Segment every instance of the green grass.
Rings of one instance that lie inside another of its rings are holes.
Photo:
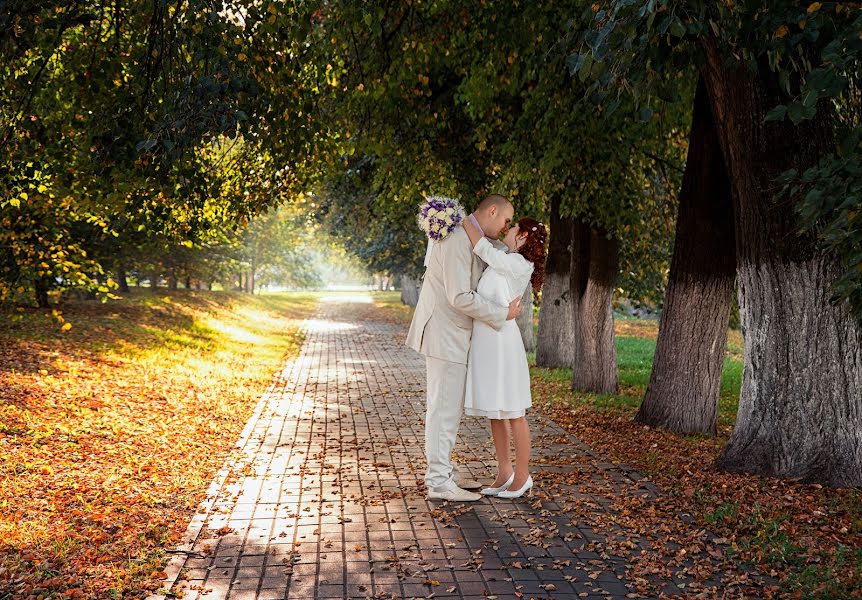
[[[611,395],[580,393],[573,394],[572,402],[577,405],[589,404],[598,409],[605,410],[609,409],[627,412],[636,410],[640,404],[649,382],[657,342],[650,338],[630,336],[616,336],[615,341],[616,346],[618,371],[620,382],[620,393]],[[723,367],[719,407],[719,426],[732,425],[735,421],[742,376],[742,361],[728,354]],[[570,369],[546,369],[533,367],[532,376],[537,379],[550,382],[569,381],[572,375]],[[534,354],[530,353],[530,363],[534,365]]]

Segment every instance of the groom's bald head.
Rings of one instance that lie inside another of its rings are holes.
[[[491,194],[481,201],[475,212],[475,215],[486,236],[497,239],[503,231],[509,227],[514,215],[514,208],[510,201],[506,198],[498,194]]]
[[[510,201],[502,195],[494,194],[490,194],[479,203],[477,210],[477,212],[486,210],[493,206],[500,210],[506,207],[511,207],[512,205]]]

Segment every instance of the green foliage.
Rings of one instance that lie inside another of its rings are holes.
[[[64,244],[85,250],[90,260],[77,260],[83,253],[68,253],[55,265],[55,252],[44,258],[50,271],[63,271],[66,283],[96,280],[101,270],[140,265],[148,270],[172,253],[172,262],[189,263],[184,247],[212,245],[223,233],[267,208],[301,192],[315,177],[331,144],[337,146],[338,136],[325,131],[326,121],[312,118],[319,79],[315,64],[302,60],[314,6],[278,6],[274,3],[215,4],[198,0],[182,3],[75,2],[55,3],[15,0],[0,6],[0,171],[4,193],[0,203],[0,217],[16,224],[15,239],[53,238],[57,230],[48,198],[63,198],[66,221],[91,214],[103,227],[80,238],[72,229],[63,230]],[[45,206],[19,215],[25,201]]]
[[[323,283],[312,252],[315,245],[313,225],[306,220],[307,212],[291,206],[286,206],[278,210],[273,210],[252,220],[241,234],[237,258],[242,264],[250,266],[256,270],[255,278],[257,285],[272,285],[281,287],[302,288],[318,287]]]
[[[425,251],[425,238],[416,225],[415,217],[418,205],[405,201],[394,201],[384,193],[373,191],[380,188],[374,183],[376,162],[368,156],[349,160],[350,167],[331,179],[318,197],[314,212],[316,220],[348,251],[360,259],[371,273],[397,273],[417,278],[423,271],[422,261]]]
[[[801,230],[817,233],[823,250],[838,255],[843,269],[835,285],[835,301],[847,300],[862,323],[862,221],[854,217],[862,207],[857,165],[862,157],[860,143],[862,63],[862,14],[854,4],[837,2],[796,3],[777,0],[766,2],[707,2],[703,0],[614,1],[585,9],[582,19],[593,24],[577,40],[570,62],[573,72],[590,84],[586,94],[598,104],[614,104],[629,97],[646,118],[662,104],[674,101],[693,70],[702,64],[704,47],[714,46],[729,64],[741,64],[752,71],[771,72],[774,86],[781,91],[786,101],[769,109],[766,121],[788,120],[796,125],[824,110],[834,117],[836,139],[840,140],[834,153],[824,157],[819,166],[804,173],[788,172],[781,179],[783,193],[795,200]]]
[[[684,132],[688,118],[685,108],[669,110],[647,124],[620,111],[609,125],[581,102],[585,86],[568,75],[566,41],[578,26],[570,17],[583,9],[583,2],[568,2],[551,6],[532,3],[496,5],[479,1],[467,3],[444,2],[386,8],[362,3],[327,7],[319,19],[311,55],[328,68],[330,92],[323,103],[351,138],[340,163],[333,164],[330,183],[320,193],[325,220],[363,260],[374,260],[375,268],[420,273],[424,242],[415,230],[412,213],[424,194],[442,194],[460,197],[468,208],[489,191],[501,192],[513,199],[518,215],[546,218],[552,196],[562,197],[566,213],[576,215],[623,241],[623,289],[635,298],[656,302],[661,299],[672,237],[675,201],[685,149]]]
[[[23,191],[17,197],[24,202],[0,208],[0,301],[13,300],[20,301],[35,290],[44,294],[53,289],[67,289],[75,287],[107,295],[111,281],[105,279],[100,264],[88,255],[83,240],[103,232],[105,224],[96,216],[76,213],[69,199],[58,199],[51,195],[30,197]]]
[[[595,108],[582,101],[587,89],[583,80],[568,76],[567,40],[583,25],[570,17],[583,11],[584,2],[569,2],[550,5],[534,4],[485,7],[471,11],[471,17],[482,24],[465,30],[458,46],[459,54],[475,57],[459,92],[477,128],[477,143],[491,154],[501,185],[518,201],[518,210],[545,216],[554,196],[561,198],[561,212],[585,221],[621,241],[621,292],[636,301],[661,302],[671,249],[676,202],[686,148],[684,132],[690,118],[686,106],[667,107],[657,119],[645,123],[625,106]]]

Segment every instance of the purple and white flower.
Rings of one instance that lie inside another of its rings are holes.
[[[452,198],[436,196],[429,196],[421,205],[416,219],[419,226],[431,241],[440,241],[450,234],[463,220],[466,216],[466,212],[458,200]]]

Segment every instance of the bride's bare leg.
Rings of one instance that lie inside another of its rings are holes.
[[[531,451],[531,437],[528,423],[526,417],[522,417],[509,420],[514,441],[515,451],[515,478],[509,489],[516,490],[525,484],[529,475],[529,463]]]
[[[507,420],[490,419],[496,454],[498,474],[496,479],[491,487],[501,487],[508,479],[512,473],[512,468],[509,450],[509,429]]]

